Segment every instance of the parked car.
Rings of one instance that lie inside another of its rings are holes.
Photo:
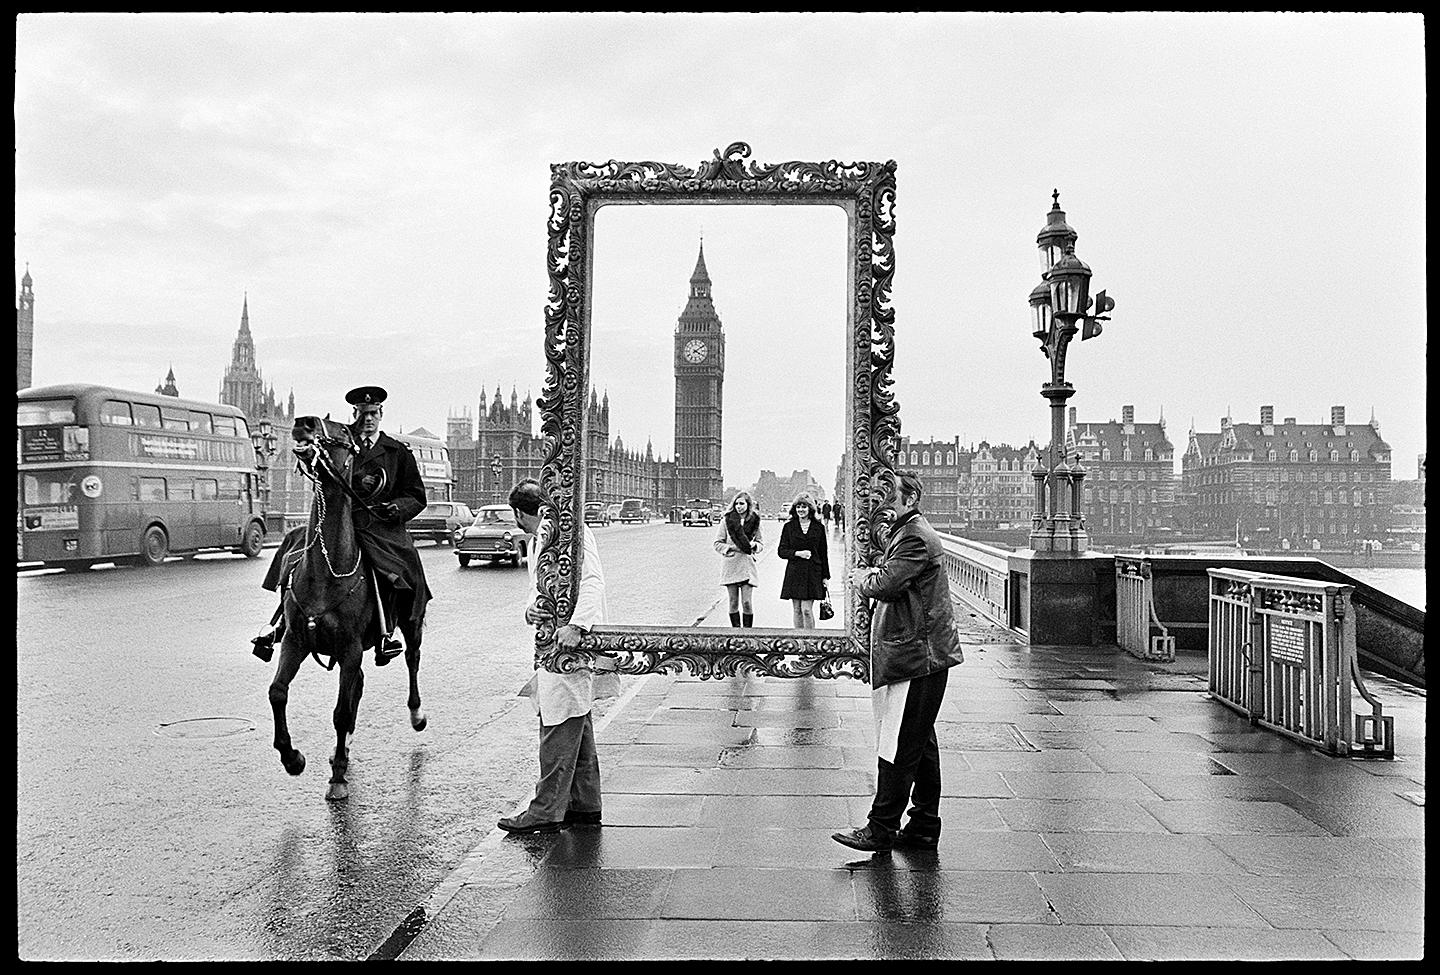
[[[586,502],[584,506],[584,524],[589,525],[609,525],[612,521],[607,504],[600,502]]]
[[[507,561],[518,568],[521,558],[525,556],[525,534],[516,522],[513,510],[507,505],[484,505],[476,511],[473,521],[458,534],[455,543],[455,551],[461,568],[467,566],[472,560]]]
[[[681,514],[681,523],[686,526],[694,525],[707,526],[714,524],[716,519],[715,514],[716,510],[709,499],[697,498],[686,502]]]
[[[413,540],[430,539],[442,544],[452,542],[459,531],[472,522],[474,515],[466,504],[455,502],[433,502],[405,525]]]
[[[621,506],[619,502],[612,502],[607,507],[607,512],[612,523],[619,520]]]
[[[631,498],[624,500],[621,504],[619,512],[619,519],[621,523],[629,523],[633,522],[644,523],[650,521],[650,512],[642,499]]]

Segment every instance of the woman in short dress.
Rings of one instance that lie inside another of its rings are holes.
[[[748,493],[741,491],[734,499],[720,523],[714,542],[715,549],[723,558],[720,581],[728,592],[730,621],[733,627],[753,627],[752,591],[758,580],[755,556],[762,548],[761,520]]]
[[[813,608],[814,600],[825,598],[827,581],[830,576],[825,529],[817,516],[813,501],[808,493],[801,493],[792,504],[789,518],[782,529],[777,551],[777,556],[788,561],[780,596],[792,601],[793,625],[797,628],[812,628],[816,626]]]

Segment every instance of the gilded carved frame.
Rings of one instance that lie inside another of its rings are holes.
[[[548,499],[534,553],[541,620],[536,632],[535,667],[563,673],[589,665],[597,651],[616,656],[620,673],[691,672],[703,678],[745,675],[869,678],[869,609],[844,582],[851,566],[871,564],[887,538],[894,511],[888,507],[894,479],[893,453],[899,437],[898,406],[891,391],[894,342],[890,289],[894,270],[895,162],[747,164],[750,147],[737,141],[696,168],[655,162],[560,163],[552,165],[547,269],[550,281],[545,316],[546,381],[539,401],[545,450],[541,481]],[[585,400],[589,386],[594,216],[600,207],[615,204],[700,204],[839,205],[847,214],[850,349],[847,364],[851,518],[845,525],[847,564],[838,568],[836,581],[845,592],[847,630],[727,629],[617,625],[595,626],[575,651],[561,650],[554,634],[570,618],[578,593],[583,521]]]

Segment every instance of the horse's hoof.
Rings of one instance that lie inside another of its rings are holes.
[[[417,732],[424,731],[428,724],[428,717],[421,712],[412,710],[411,717],[412,728]]]
[[[325,796],[327,801],[341,801],[348,798],[348,786],[344,783],[330,783]]]
[[[294,759],[287,761],[282,758],[282,763],[286,771],[292,776],[297,776],[301,774],[305,768],[306,762],[304,755],[297,750],[294,754]]]

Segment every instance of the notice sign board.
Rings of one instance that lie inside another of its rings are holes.
[[[23,517],[24,531],[46,530],[74,530],[79,528],[78,510],[75,506],[65,505],[56,506],[29,507],[24,510]]]
[[[32,463],[62,461],[89,461],[88,431],[85,427],[55,425],[20,428],[20,459],[22,463]]]
[[[1300,621],[1282,617],[1271,617],[1269,629],[1269,650],[1273,660],[1299,667],[1304,667],[1308,658],[1309,640],[1309,625]]]
[[[200,451],[200,443],[192,439],[157,435],[153,436],[142,435],[138,437],[139,451],[140,456],[173,459],[194,460],[198,458]]]

